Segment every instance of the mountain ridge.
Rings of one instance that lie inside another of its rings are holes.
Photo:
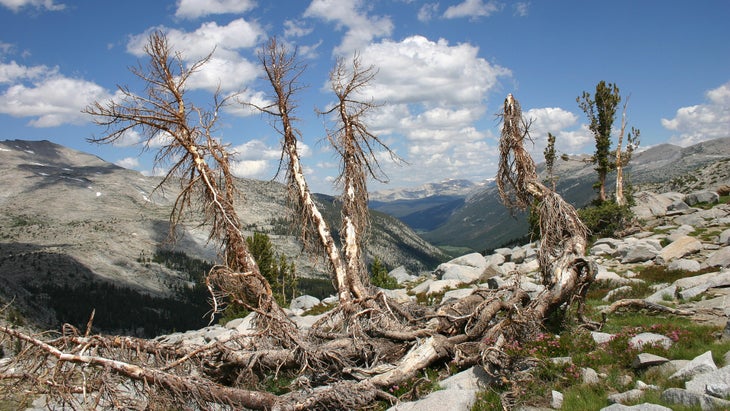
[[[430,198],[386,203],[375,203],[373,208],[391,213],[417,230],[421,236],[430,242],[445,249],[453,248],[457,252],[451,256],[470,251],[485,251],[521,240],[527,232],[528,226],[524,213],[517,212],[513,215],[502,205],[495,184],[487,184],[465,197],[438,197],[440,202],[433,202]],[[659,192],[689,190],[693,187],[702,188],[704,183],[693,186],[692,180],[703,181],[711,185],[713,176],[717,180],[714,184],[720,184],[721,178],[728,185],[728,165],[722,161],[730,157],[730,137],[705,141],[688,147],[682,147],[666,143],[657,145],[635,153],[625,172],[627,182],[634,185],[634,189],[651,189]],[[588,154],[569,156],[569,161],[556,160],[553,172],[558,179],[556,189],[569,203],[582,208],[595,198],[596,194],[592,187],[597,178]],[[694,170],[717,163],[705,177],[690,177]],[[545,162],[537,164],[537,170],[542,179],[546,179]],[[610,189],[615,179],[615,173],[610,173],[607,179]],[[457,205],[449,200],[463,202]],[[453,206],[444,208],[445,203]]]

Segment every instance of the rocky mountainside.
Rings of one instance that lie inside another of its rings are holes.
[[[730,183],[730,137],[706,141],[686,148],[665,144],[655,146],[635,154],[625,174],[635,189],[650,189],[658,192],[677,191],[686,193],[703,188],[711,188]],[[422,216],[432,212],[440,217],[438,226],[424,230],[422,226],[414,226],[423,238],[436,245],[454,249],[457,255],[471,250],[476,251],[490,250],[514,242],[522,241],[528,227],[524,214],[511,215],[502,205],[495,185],[488,185],[468,196],[461,204],[454,205],[447,211],[451,214],[445,217],[441,209],[422,208],[413,211]],[[596,176],[588,155],[570,157],[568,161],[557,160],[554,172],[558,179],[557,190],[566,200],[577,207],[583,207],[595,197],[593,186]],[[537,169],[541,176],[545,176],[545,167],[543,162]],[[609,190],[615,178],[612,173],[608,178]],[[409,215],[404,210],[400,210],[401,215]],[[387,207],[381,205],[380,210],[386,211]]]
[[[161,178],[151,177],[107,163],[100,158],[45,141],[15,141],[0,141],[0,286],[0,302],[9,302],[25,316],[45,326],[51,326],[68,319],[58,318],[60,307],[53,308],[58,289],[66,289],[66,294],[98,294],[101,302],[118,287],[144,298],[148,296],[165,300],[166,306],[180,299],[180,293],[191,293],[203,272],[198,268],[194,275],[183,272],[168,260],[171,251],[188,265],[216,261],[218,250],[207,241],[207,231],[193,218],[177,230],[175,243],[170,243],[168,217],[177,192],[175,186],[155,190]],[[243,198],[238,210],[248,232],[267,232],[277,252],[294,261],[300,276],[326,278],[324,265],[312,256],[304,253],[289,223],[284,187],[280,183],[242,179],[237,184]],[[423,240],[401,222],[383,214],[375,213],[369,250],[369,256],[376,256],[389,267],[404,265],[415,271],[431,268],[443,260],[441,252]],[[334,228],[339,226],[336,200],[331,197],[319,195],[318,200]],[[87,316],[93,307],[75,301],[66,303]],[[178,308],[149,308],[172,316]],[[200,318],[208,309],[202,296],[201,313],[189,317]],[[97,326],[104,326],[97,311]]]

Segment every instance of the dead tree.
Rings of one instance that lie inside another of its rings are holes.
[[[524,139],[529,139],[529,124],[523,120],[519,103],[510,93],[504,102],[503,125],[500,143],[500,162],[496,181],[502,202],[509,208],[524,209],[530,205],[533,199],[538,201],[538,211],[541,237],[539,253],[540,266],[543,274],[543,283],[551,289],[554,296],[540,303],[544,308],[538,318],[542,318],[549,308],[554,308],[554,303],[562,303],[570,299],[576,286],[585,287],[591,282],[595,274],[592,265],[584,258],[588,231],[580,219],[574,207],[565,201],[555,192],[541,183],[535,170],[535,163],[523,146]]]
[[[639,145],[639,141],[640,131],[633,127],[627,136],[627,143],[626,152],[622,154],[623,144],[623,140],[627,124],[626,119],[626,112],[630,94],[626,99],[623,106],[621,126],[618,138],[615,156],[616,179],[615,194],[615,200],[617,205],[622,206],[626,206],[626,201],[624,193],[624,181],[623,170],[630,160],[633,152]]]
[[[320,211],[308,186],[298,150],[300,133],[294,126],[296,105],[295,101],[296,93],[303,87],[297,82],[305,67],[300,66],[295,52],[291,53],[273,37],[258,55],[273,91],[272,104],[265,106],[258,106],[247,103],[276,119],[275,126],[282,136],[282,161],[286,170],[286,178],[290,200],[295,209],[295,217],[301,218],[301,238],[306,247],[313,251],[323,250],[332,272],[333,285],[337,291],[340,305],[348,308],[353,299],[360,299],[366,297],[366,291],[359,281],[352,281],[348,278],[347,265],[343,260],[328,224]]]
[[[216,93],[212,109],[207,110],[197,106],[186,96],[186,81],[209,60],[210,55],[186,68],[180,54],[173,52],[164,33],[158,31],[151,34],[145,48],[149,61],[146,67],[140,65],[131,71],[146,84],[144,95],[135,94],[126,87],[118,87],[122,97],[105,102],[96,102],[84,111],[93,116],[97,124],[106,127],[105,136],[91,139],[94,143],[113,143],[123,139],[131,131],[137,131],[145,137],[142,143],[146,149],[156,139],[162,139],[165,143],[155,156],[156,163],[173,164],[157,189],[175,180],[179,182],[181,191],[175,202],[170,219],[172,230],[192,207],[202,211],[206,222],[210,224],[210,239],[221,242],[224,262],[213,269],[208,277],[209,286],[221,291],[213,294],[214,301],[221,302],[224,297],[250,308],[259,310],[283,320],[284,316],[274,299],[270,285],[262,275],[256,262],[249,250],[234,205],[238,195],[230,168],[228,149],[213,136],[219,111],[231,97],[222,98]]]
[[[365,121],[367,114],[378,106],[372,101],[363,101],[364,97],[359,95],[375,77],[376,71],[374,66],[363,67],[359,57],[355,54],[350,71],[343,57],[338,59],[335,67],[330,74],[331,87],[338,100],[329,110],[319,113],[326,116],[336,113],[337,128],[328,132],[328,140],[340,157],[340,174],[337,181],[342,186],[342,226],[340,231],[343,236],[345,259],[347,263],[348,278],[355,282],[369,285],[369,278],[364,260],[364,246],[369,226],[367,178],[371,178],[383,182],[387,181],[374,151],[379,148],[389,154],[392,160],[401,161],[378,136],[369,131]]]

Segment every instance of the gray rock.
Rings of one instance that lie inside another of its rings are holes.
[[[526,255],[526,251],[524,248],[520,247],[515,247],[512,252],[510,261],[515,263],[516,264],[521,264],[525,259]]]
[[[421,283],[411,289],[412,294],[417,294],[426,293],[431,285],[435,280],[431,279],[427,279]]]
[[[533,260],[537,258],[537,249],[536,249],[534,244],[532,243],[525,246],[524,245],[525,251],[525,261],[528,261]]]
[[[694,232],[695,230],[696,229],[692,226],[688,225],[682,225],[672,230],[672,231],[667,238],[671,241],[674,241],[679,238],[687,235]]]
[[[426,291],[425,290],[426,295],[432,295],[444,292],[448,289],[455,289],[463,283],[459,280],[452,279],[450,280],[437,280],[430,282]]]
[[[337,296],[333,296],[331,295],[321,300],[321,303],[329,305],[336,304],[339,302],[339,298]]]
[[[591,335],[593,339],[596,344],[602,344],[610,342],[614,337],[614,335],[612,334],[600,332],[593,331],[592,330]]]
[[[517,265],[513,262],[509,261],[507,262],[506,262],[501,265],[501,269],[508,275],[510,275],[517,271]]]
[[[677,286],[673,284],[673,285],[668,286],[660,289],[651,295],[645,298],[647,301],[655,303],[662,303],[668,299],[673,300],[677,291]]]
[[[613,404],[607,407],[602,408],[600,411],[672,411],[671,408],[665,407],[660,405],[648,403],[645,403],[629,406],[621,404]]]
[[[723,383],[711,383],[706,385],[706,392],[707,394],[717,398],[726,399],[730,396],[730,385]]]
[[[673,345],[673,341],[669,338],[663,335],[654,333],[648,333],[644,332],[646,333],[641,333],[633,337],[629,340],[629,344],[633,347],[640,350],[646,345],[653,345],[655,344],[660,345],[667,349],[668,349]]]
[[[230,338],[235,332],[235,331],[219,325],[214,326],[206,327],[202,335],[203,339],[207,342],[218,341],[223,341]]]
[[[412,298],[408,293],[406,289],[382,289],[380,290],[385,296],[385,297],[391,300],[402,304],[410,302]]]
[[[610,291],[606,294],[602,300],[602,301],[609,302],[615,300],[617,295],[624,293],[633,289],[631,286],[625,285],[627,286],[622,286],[614,289]]]
[[[643,219],[666,215],[667,208],[675,201],[667,196],[645,191],[634,194],[634,196],[637,205],[631,208],[634,213],[638,218]]]
[[[692,206],[701,203],[705,203],[714,204],[719,202],[719,196],[717,192],[711,191],[698,191],[685,195],[684,201],[687,205]]]
[[[678,224],[689,225],[697,228],[706,226],[706,222],[704,217],[698,213],[692,213],[694,214],[689,214],[678,216],[674,218],[674,222]]]
[[[540,268],[539,261],[535,259],[533,259],[524,262],[518,265],[517,270],[519,273],[523,275],[539,271]]]
[[[499,248],[494,250],[494,253],[503,255],[505,257],[505,261],[509,261],[510,258],[512,253],[512,249],[508,248]]]
[[[681,200],[677,200],[673,202],[667,207],[667,211],[682,211],[687,210],[691,207],[688,204]]]
[[[633,389],[625,392],[612,394],[607,397],[609,402],[614,403],[624,404],[624,403],[636,401],[644,395],[644,391],[640,389]]]
[[[708,351],[696,357],[686,365],[670,376],[670,379],[685,379],[693,377],[693,376],[718,370],[714,362],[711,351]]]
[[[721,384],[730,385],[730,366],[725,366],[714,371],[702,374],[695,375],[695,376],[685,383],[685,387],[688,391],[700,394],[704,394],[706,391],[707,384]]]
[[[468,369],[453,375],[445,379],[439,383],[439,386],[445,389],[476,390],[482,390],[488,387],[489,385],[494,379],[487,374],[482,367],[472,367]]]
[[[605,237],[607,238],[601,238],[597,240],[594,242],[594,246],[597,245],[603,245],[603,244],[607,245],[613,249],[617,249],[621,244],[623,244],[622,240],[616,239],[609,237]]]
[[[442,299],[442,303],[446,303],[444,302],[459,300],[466,297],[470,295],[474,292],[474,288],[466,288],[464,289],[460,289],[447,291],[444,295]]]
[[[562,408],[564,397],[562,393],[554,390],[552,390],[551,393],[551,407],[555,409],[559,409]]]
[[[713,285],[710,283],[705,283],[700,285],[699,285],[683,290],[679,291],[678,294],[679,298],[683,300],[687,300],[699,295],[703,293],[709,289]]]
[[[668,264],[667,268],[670,270],[679,270],[691,272],[695,272],[701,270],[701,265],[698,261],[687,259],[680,258],[672,261]]]
[[[297,326],[301,330],[308,330],[319,320],[328,313],[322,313],[324,314],[312,315],[300,316],[296,315],[289,317]]]
[[[594,244],[591,248],[589,254],[593,256],[610,255],[612,255],[615,250],[616,249],[612,248],[609,244],[602,243],[604,244]]]
[[[595,278],[596,281],[603,281],[612,283],[618,285],[624,285],[630,283],[630,280],[619,275],[614,272],[608,270],[599,264],[598,268],[598,272]]]
[[[665,363],[669,361],[668,359],[660,356],[648,353],[639,353],[632,363],[632,367],[637,369],[660,365]]]
[[[651,385],[647,384],[640,380],[636,382],[636,388],[643,390],[658,390],[661,388],[656,385]]]
[[[506,260],[505,256],[503,254],[495,253],[496,254],[492,254],[487,257],[485,257],[485,261],[486,265],[485,266],[493,265],[498,266],[504,263]]]
[[[504,271],[500,265],[493,264],[489,264],[483,271],[479,279],[482,283],[493,277],[501,277],[506,276],[507,273]]]
[[[730,267],[730,246],[725,246],[709,255],[708,257],[702,265],[705,267]]]
[[[657,256],[658,250],[652,245],[645,242],[640,242],[633,246],[629,246],[625,254],[621,260],[621,263],[625,264],[628,263],[633,263],[644,262],[652,260]]]
[[[663,364],[656,367],[660,375],[667,377],[667,378],[686,365],[691,361],[689,360],[679,359],[681,360],[671,360],[668,362]]]
[[[257,313],[251,313],[244,317],[232,320],[225,324],[226,328],[237,330],[235,331],[240,334],[247,335],[255,333],[256,329],[254,323]]]
[[[541,284],[536,284],[530,281],[522,281],[520,284],[520,288],[528,293],[533,300],[537,295],[545,290],[545,286]]]
[[[585,368],[581,368],[581,380],[583,384],[592,385],[599,384],[601,380],[597,372],[593,369],[588,367],[583,367]]]
[[[437,277],[443,280],[457,280],[462,283],[470,283],[475,282],[480,279],[484,268],[458,264],[447,262],[439,265],[435,271]]]
[[[684,257],[688,255],[696,253],[703,249],[700,241],[693,237],[687,236],[681,236],[662,249],[656,257],[655,261],[659,264],[664,265],[673,260]]]
[[[449,389],[432,392],[422,399],[412,402],[406,402],[400,403],[388,409],[388,411],[420,411],[424,410],[445,411],[469,411],[476,401],[477,390],[471,390]]]
[[[719,244],[722,245],[730,245],[730,229],[727,229],[720,233],[719,238]]]
[[[318,298],[308,295],[303,295],[293,299],[290,304],[290,309],[295,310],[307,310],[317,305],[321,302]]]
[[[683,405],[689,407],[699,407],[703,410],[711,410],[730,409],[730,401],[719,399],[703,393],[697,393],[679,388],[670,388],[661,393],[661,399],[669,403]]]
[[[404,284],[408,282],[414,281],[419,277],[409,274],[407,270],[404,266],[399,266],[388,273],[391,277],[395,278],[398,284],[400,285]]]
[[[703,274],[689,277],[685,277],[677,280],[672,284],[675,285],[680,289],[685,289],[704,284],[709,282],[715,287],[723,285],[730,285],[730,270],[724,270],[722,271]]]
[[[475,252],[461,256],[449,261],[450,263],[454,264],[467,266],[474,267],[482,269],[486,267],[487,263],[485,257],[479,253]]]

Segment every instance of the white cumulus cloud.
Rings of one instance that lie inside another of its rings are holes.
[[[82,124],[89,121],[89,117],[81,111],[95,101],[107,100],[113,96],[105,89],[92,82],[86,80],[66,77],[60,74],[57,68],[49,68],[45,66],[24,66],[13,63],[0,65],[0,83],[9,85],[0,94],[0,113],[20,118],[25,117],[31,117],[29,124],[34,127],[53,127],[65,124]]]
[[[419,164],[418,173],[406,172],[386,161],[382,163],[387,174],[403,179],[412,178],[421,181],[437,181],[447,175],[457,178],[471,178],[486,171],[484,167],[491,167],[493,152],[486,140],[491,136],[476,125],[486,116],[488,95],[499,85],[501,79],[511,77],[510,70],[490,63],[478,55],[479,48],[466,43],[452,45],[443,39],[434,41],[421,36],[411,36],[400,41],[386,40],[369,45],[360,54],[364,65],[374,64],[378,68],[378,72],[371,84],[363,93],[364,97],[385,105],[367,119],[374,132],[382,138],[386,138],[402,158],[412,164]]]
[[[699,142],[717,138],[730,137],[730,81],[705,93],[707,101],[701,104],[679,108],[673,119],[661,119],[662,126],[677,133],[671,137],[670,142],[682,146],[688,146]]]
[[[422,22],[427,22],[433,19],[433,17],[438,13],[439,3],[425,3],[419,10],[417,16],[418,20]]]
[[[335,23],[338,29],[345,28],[346,32],[340,45],[335,49],[335,53],[346,55],[361,49],[375,39],[390,35],[395,27],[392,21],[388,16],[369,16],[364,9],[366,4],[365,0],[313,0],[304,13],[304,17],[317,18],[329,22]]]
[[[448,19],[467,17],[473,18],[478,17],[487,17],[501,10],[501,5],[495,1],[484,2],[483,0],[466,0],[461,3],[447,8],[442,16]]]
[[[66,5],[61,3],[57,3],[53,0],[0,0],[0,5],[6,7],[14,12],[17,12],[24,8],[29,7],[37,9],[44,9],[50,11],[57,11],[65,9]]]
[[[188,86],[194,89],[202,89],[213,91],[219,88],[223,91],[229,91],[242,89],[249,83],[255,80],[259,74],[258,63],[254,63],[240,55],[239,50],[256,47],[266,34],[259,25],[240,18],[232,21],[225,25],[219,25],[215,22],[207,22],[202,24],[195,30],[191,32],[161,27],[151,29],[165,32],[170,45],[173,50],[180,52],[186,63],[190,65],[213,53],[211,58],[204,67],[193,75],[189,80]],[[150,31],[131,37],[127,45],[127,51],[136,56],[144,56],[144,46],[148,43]]]
[[[215,14],[240,14],[248,11],[254,8],[256,4],[253,0],[178,0],[175,17],[192,19]]]
[[[278,144],[274,146],[267,145],[264,141],[257,139],[253,139],[234,147],[229,151],[232,153],[231,168],[234,175],[241,177],[272,178],[276,172],[281,156],[281,149]],[[301,158],[305,158],[311,156],[311,148],[302,142],[298,140],[297,149]]]
[[[421,36],[410,36],[399,42],[388,40],[370,45],[361,52],[363,63],[375,65],[378,69],[377,77],[368,90],[376,100],[392,103],[421,103],[429,105],[452,104],[479,104],[485,96],[485,93],[496,85],[499,77],[511,76],[511,72],[507,69],[490,63],[478,55],[478,47],[465,43],[452,46],[444,39],[433,41]]]

